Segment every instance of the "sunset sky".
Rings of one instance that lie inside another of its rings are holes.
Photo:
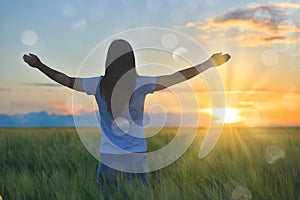
[[[22,62],[22,54],[30,52],[35,53],[48,65],[71,76],[76,76],[80,66],[91,50],[100,43],[110,37],[123,31],[145,27],[158,27],[176,30],[192,38],[205,48],[208,55],[220,51],[232,54],[232,60],[217,69],[221,76],[226,94],[226,109],[227,117],[224,122],[242,124],[246,126],[300,125],[300,1],[283,1],[273,0],[265,1],[193,0],[150,0],[146,1],[130,0],[114,1],[78,0],[74,1],[64,0],[43,1],[31,0],[26,1],[6,0],[0,2],[0,22],[1,26],[0,39],[1,66],[0,81],[0,114],[23,114],[44,111],[61,115],[70,114],[80,114],[92,111],[96,108],[90,104],[74,103],[76,108],[72,111],[72,91],[56,84],[35,69],[32,69]],[[201,119],[200,125],[204,126],[208,123],[211,107],[210,93],[220,91],[208,91],[204,80],[199,76],[188,82],[193,86],[194,94],[187,90],[183,84],[170,88],[174,93],[183,94],[186,99],[178,99],[168,90],[161,91],[147,97],[146,110],[150,112],[158,113],[163,111],[175,114],[180,114],[180,104],[189,104],[189,98],[196,96],[199,106],[190,108],[184,115],[199,114]],[[104,66],[104,59],[95,64],[96,71],[84,74],[88,76],[96,76],[102,74],[101,67],[97,71],[97,66]],[[149,68],[142,73],[146,75],[161,75],[166,73],[158,70],[154,71]],[[177,70],[188,66],[171,65],[172,70]],[[143,57],[136,53],[138,64],[143,63]],[[87,101],[94,102],[92,98],[80,93]],[[185,53],[197,56],[197,52],[189,51]],[[154,53],[157,57],[157,63],[164,58]],[[213,119],[219,117],[217,111]],[[107,53],[103,50],[102,58]],[[156,110],[155,105],[162,106]],[[199,55],[204,60],[205,56]]]

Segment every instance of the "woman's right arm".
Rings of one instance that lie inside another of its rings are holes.
[[[65,74],[52,69],[46,65],[41,62],[39,58],[36,55],[32,54],[25,55],[23,56],[23,60],[29,65],[34,68],[36,68],[38,69],[47,76],[51,79],[60,84],[69,88],[73,89],[77,91],[84,92],[84,90],[82,86],[82,78],[80,78],[70,77]]]
[[[221,65],[227,62],[231,57],[229,54],[216,53],[211,56],[208,60],[202,63],[192,67],[178,71],[170,75],[158,76],[156,80],[156,86],[155,91],[161,90],[171,86],[182,82],[188,80],[212,67],[220,66]]]

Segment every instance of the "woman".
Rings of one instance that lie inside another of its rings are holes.
[[[212,67],[221,65],[230,59],[230,55],[221,53],[213,54],[208,60],[201,64],[167,75],[155,77],[141,76],[137,74],[133,49],[127,41],[123,40],[115,40],[111,44],[108,50],[105,66],[106,68],[104,76],[89,78],[70,77],[60,72],[54,70],[43,64],[36,55],[31,54],[23,56],[24,61],[33,68],[36,68],[53,80],[60,84],[81,92],[85,92],[89,95],[94,95],[97,102],[101,118],[100,123],[102,131],[100,147],[100,161],[98,166],[97,179],[97,184],[100,190],[107,181],[114,184],[118,183],[118,177],[122,176],[126,180],[130,181],[134,178],[137,178],[146,184],[147,182],[146,174],[142,173],[147,165],[147,160],[138,158],[134,156],[147,151],[146,140],[144,135],[143,126],[144,103],[146,95],[163,89],[187,80]]]

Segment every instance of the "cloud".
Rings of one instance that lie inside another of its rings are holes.
[[[73,30],[73,31],[81,33],[85,31],[87,29],[87,25],[88,25],[86,20],[84,19],[80,19],[82,20],[77,21],[71,25],[71,27]]]
[[[71,98],[70,101],[65,103],[66,104],[51,104],[49,107],[50,109],[55,111],[59,113],[61,113],[65,115],[78,115],[90,112],[97,110],[97,106],[95,105],[92,106],[92,105],[81,103],[82,104],[75,102],[73,104]]]
[[[231,40],[237,42],[242,46],[256,46],[274,43],[291,43],[300,42],[300,26],[295,16],[285,11],[288,9],[300,9],[300,4],[284,3],[285,2],[277,4],[255,4],[247,7],[234,9],[224,14],[218,15],[212,18],[208,19],[206,24],[197,26],[198,29],[204,31],[203,35],[208,39],[212,39],[215,34],[219,36],[224,35]],[[193,26],[198,22],[188,22],[185,27],[197,27]]]
[[[296,4],[288,2],[281,2],[283,3],[279,3],[275,5],[281,8],[289,8],[300,9],[300,4]]]
[[[191,27],[195,27],[196,25],[196,24],[192,22],[188,22],[185,26],[188,28]]]

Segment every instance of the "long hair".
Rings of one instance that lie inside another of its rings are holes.
[[[113,41],[109,47],[105,64],[106,69],[105,74],[101,82],[100,86],[101,96],[105,98],[108,110],[112,117],[114,118],[118,117],[121,113],[124,107],[129,105],[130,100],[135,88],[137,74],[135,66],[135,59],[133,49],[127,41],[120,39]]]

